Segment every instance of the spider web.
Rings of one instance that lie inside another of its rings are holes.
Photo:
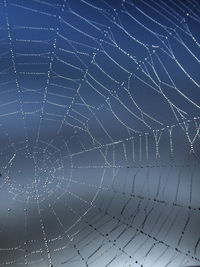
[[[162,0],[118,1],[81,1],[0,0],[1,18],[1,42],[0,101],[1,167],[0,188],[1,192],[0,211],[0,266],[112,266],[182,266],[200,263],[200,231],[198,225],[200,221],[199,188],[199,141],[200,137],[199,96],[199,1],[166,1]]]

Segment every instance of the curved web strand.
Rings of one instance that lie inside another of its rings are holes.
[[[116,1],[66,0],[58,1],[36,0],[25,1],[9,0],[0,0],[0,57],[1,61],[0,72],[0,216],[0,266],[67,266],[71,267],[88,266],[124,266],[153,267],[198,265],[200,261],[200,231],[198,226],[200,221],[199,190],[200,130],[199,99],[199,30],[200,14],[199,1],[130,0]]]

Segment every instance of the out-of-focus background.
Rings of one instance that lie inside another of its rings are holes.
[[[102,267],[142,266],[147,267],[170,267],[200,265],[200,142],[200,77],[199,73],[200,49],[200,2],[196,0],[115,0],[0,0],[0,266],[75,267],[89,266]]]

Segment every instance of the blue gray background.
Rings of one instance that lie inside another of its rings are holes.
[[[200,2],[196,0],[187,1],[175,0],[122,0],[72,0],[29,0],[0,0],[0,142],[0,266],[67,266],[71,267],[94,266],[118,267],[125,266],[197,266],[200,261],[200,218],[199,141],[200,137],[199,110],[200,106],[199,81],[199,47]]]

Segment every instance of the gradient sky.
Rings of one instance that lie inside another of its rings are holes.
[[[200,183],[199,176],[200,102],[199,47],[200,2],[196,0],[121,0],[0,0],[0,69],[0,171],[0,266],[55,266],[80,267],[84,266],[109,267],[136,266],[153,267],[198,265],[200,261]]]

